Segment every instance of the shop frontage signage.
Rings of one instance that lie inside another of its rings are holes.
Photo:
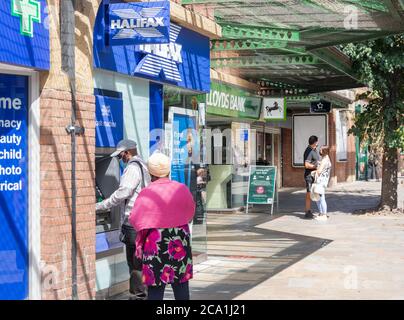
[[[186,28],[171,23],[169,30],[169,43],[152,44],[154,38],[149,36],[149,39],[142,44],[136,45],[114,46],[105,46],[105,36],[102,25],[103,21],[103,12],[102,5],[96,17],[94,32],[94,66],[98,68],[147,79],[202,92],[208,92],[210,88],[210,45],[209,38]],[[151,4],[155,2],[146,2]]]
[[[137,46],[136,50],[140,53],[144,55],[136,67],[133,73],[143,74],[152,77],[163,77],[166,81],[181,82],[182,80],[179,69],[183,63],[182,54],[182,45],[177,42],[179,34],[182,28],[172,24],[170,35],[171,43],[167,44],[155,45],[149,44]]]
[[[210,92],[207,96],[206,102],[207,106],[207,114],[231,117],[240,118],[245,118],[258,119],[260,115],[261,105],[261,99],[246,91],[221,83],[212,82]]]
[[[96,95],[96,141],[96,147],[115,147],[119,141],[123,139],[123,102],[122,98],[104,96],[100,95]]]
[[[0,32],[2,36],[0,43],[0,62],[10,64],[39,69],[48,70],[50,63],[49,33],[48,10],[46,0],[2,0],[0,3]]]
[[[286,103],[286,98],[282,97],[280,98],[264,98],[263,101],[262,111],[263,113],[263,118],[268,121],[277,121],[281,120],[285,121],[286,119],[287,112],[286,111],[287,106]]]
[[[106,21],[108,26],[107,30],[109,37],[108,45],[131,45],[149,43],[169,43],[170,15],[170,1],[154,1],[152,2],[122,3],[113,3],[108,5]]]
[[[28,76],[0,74],[0,220],[0,300],[7,299],[25,299],[28,295],[28,266],[29,262],[28,253],[28,227],[29,223],[28,214],[28,88]]]
[[[276,180],[276,166],[250,166],[248,190],[247,205],[250,204],[268,204],[272,205],[272,209],[271,214],[273,211],[273,205],[275,200],[276,192],[275,194]]]
[[[315,101],[311,102],[310,112],[313,113],[329,113],[331,110],[331,104],[329,101],[321,100],[319,101]]]

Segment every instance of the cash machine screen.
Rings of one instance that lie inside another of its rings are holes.
[[[100,202],[111,196],[114,191],[119,188],[120,174],[119,162],[116,158],[112,158],[107,154],[96,154],[96,202]],[[120,228],[121,212],[121,207],[117,207],[96,213],[96,229],[97,233],[117,230]]]

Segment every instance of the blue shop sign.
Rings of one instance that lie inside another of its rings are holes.
[[[125,3],[113,3],[108,5],[106,20],[107,24],[108,41],[105,45],[129,45],[149,43],[169,43],[170,13],[170,5],[169,1],[157,1],[155,2]]]
[[[0,0],[0,32],[2,36],[0,43],[0,62],[45,70],[49,70],[50,62],[49,35],[48,8],[45,0]]]
[[[115,147],[119,141],[123,139],[123,102],[122,98],[104,96],[100,95],[96,95],[96,127],[96,147]]]
[[[28,214],[28,88],[28,77],[16,75],[0,74],[0,222],[0,300],[9,299],[13,300],[26,299],[28,295],[28,267],[29,263],[28,250],[28,227],[29,223]]]
[[[105,6],[101,6],[98,12],[95,24],[94,33],[94,67],[112,71],[128,75],[146,78],[152,80],[177,86],[192,90],[204,92],[209,92],[210,88],[210,45],[209,38],[186,28],[171,23],[169,35],[170,39],[170,43],[162,44],[151,44],[116,46],[105,46],[105,34],[103,31],[105,27],[104,14]]]

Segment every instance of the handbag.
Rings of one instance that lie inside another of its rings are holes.
[[[314,182],[311,187],[310,192],[310,197],[312,201],[316,202],[320,200],[320,194],[317,192],[316,191],[317,186],[318,188],[318,184],[315,182]]]

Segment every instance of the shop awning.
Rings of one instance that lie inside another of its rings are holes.
[[[298,95],[364,86],[353,75],[349,59],[339,50],[338,46],[346,43],[381,37],[404,32],[404,0],[252,0],[182,0],[182,5],[193,5],[195,10],[205,10],[222,26],[222,38],[211,40],[211,67],[216,70],[238,76],[260,85],[262,95]]]

